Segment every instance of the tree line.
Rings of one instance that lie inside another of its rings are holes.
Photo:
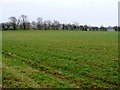
[[[79,23],[69,24],[71,23],[67,24],[61,24],[59,21],[55,20],[52,21],[48,20],[43,20],[42,17],[38,17],[36,21],[29,22],[28,17],[25,15],[21,15],[20,18],[17,19],[16,17],[9,17],[9,22],[0,23],[0,25],[3,31],[4,30],[74,30],[89,31],[87,30],[92,31],[107,31],[108,27],[104,27],[105,26],[98,27],[94,26],[82,25],[77,24]],[[120,27],[116,26],[112,27],[109,27],[110,28],[115,30],[116,31],[120,31]]]

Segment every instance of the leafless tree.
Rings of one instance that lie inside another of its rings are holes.
[[[10,17],[9,20],[10,18],[10,23],[15,31],[17,28],[17,18],[15,17]]]
[[[37,20],[37,26],[39,30],[41,30],[43,26],[43,21],[42,17],[38,17]]]
[[[55,20],[53,22],[53,28],[54,30],[58,30],[60,26],[60,25],[59,21]]]
[[[25,30],[29,28],[29,24],[31,23],[29,23],[26,15],[21,15],[20,20],[22,26],[24,30]]]
[[[37,29],[36,23],[37,22],[33,21],[31,23],[31,28],[33,29]]]

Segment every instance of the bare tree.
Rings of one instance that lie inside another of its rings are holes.
[[[50,31],[52,23],[50,20],[47,20],[47,26]]]
[[[37,19],[38,23],[42,23],[43,20],[42,17],[38,17]]]
[[[107,29],[102,25],[101,24],[100,30],[103,31],[107,31]]]
[[[11,26],[9,22],[8,22],[4,25],[6,25],[6,29],[9,30],[10,30],[10,26]]]
[[[88,26],[86,25],[84,25],[84,31],[87,31],[88,30]]]
[[[39,30],[41,30],[43,26],[43,21],[42,17],[38,17],[37,20],[37,26]]]
[[[10,20],[10,24],[12,24],[13,29],[16,30],[17,28],[17,18],[15,17],[11,17],[9,18]]]
[[[29,23],[26,15],[21,15],[20,20],[21,23],[24,30],[29,29],[29,24],[31,23]]]
[[[5,24],[3,23],[1,23],[1,26],[2,30],[5,30]]]
[[[52,22],[49,20],[47,20],[43,22],[44,24],[44,29],[46,30],[50,30],[51,28]]]
[[[53,22],[53,28],[54,30],[58,30],[60,28],[60,24],[59,21],[55,20]]]
[[[35,30],[36,29],[37,29],[36,23],[37,22],[33,21],[31,23],[31,28]]]

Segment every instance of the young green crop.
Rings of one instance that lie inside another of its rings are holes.
[[[117,32],[93,32],[71,31],[55,31],[51,30],[47,31],[43,30],[44,31],[24,31],[20,30],[22,31],[3,31],[3,83],[3,87],[33,87],[31,88],[40,87],[44,87],[71,88],[75,87],[80,88],[117,88],[118,84],[118,75],[117,71],[118,63],[118,36]],[[11,76],[15,79],[10,79],[9,76]],[[21,74],[23,79],[21,81]],[[29,83],[25,80],[28,79]],[[17,82],[16,80],[17,77]]]

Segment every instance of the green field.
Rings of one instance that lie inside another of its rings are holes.
[[[12,87],[21,88],[44,88],[48,87],[59,88],[117,88],[118,84],[118,72],[117,74],[118,68],[118,33],[116,32],[102,32],[76,31],[56,31],[50,30],[46,31],[44,30],[38,31],[30,30],[32,31],[25,30],[27,31],[22,31],[17,30],[19,31],[3,31],[2,34],[3,35],[2,40],[3,50],[2,54],[3,80],[3,87],[5,88],[9,87],[14,88]]]
[[[0,88],[2,88],[2,51],[1,53],[2,49],[2,32],[0,30]]]

